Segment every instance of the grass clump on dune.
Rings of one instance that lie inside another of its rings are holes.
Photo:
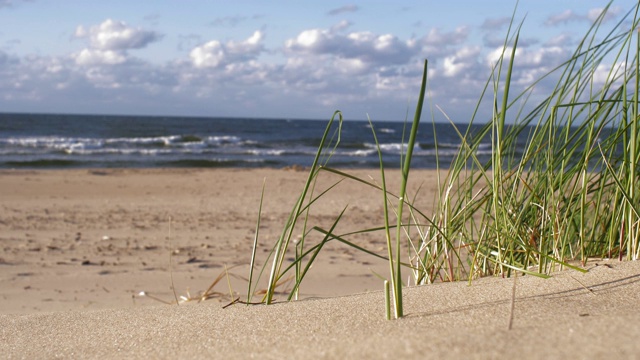
[[[389,305],[395,318],[403,316],[402,299],[402,269],[409,271],[412,284],[465,280],[490,275],[512,276],[516,272],[543,277],[565,266],[582,271],[581,266],[591,257],[637,260],[640,256],[640,203],[638,162],[640,158],[639,100],[640,94],[639,66],[638,5],[607,33],[601,33],[608,6],[589,29],[569,59],[518,94],[511,93],[511,80],[517,67],[520,27],[512,23],[507,34],[502,55],[490,74],[473,115],[466,126],[453,125],[458,133],[461,146],[444,177],[439,178],[439,190],[433,213],[427,214],[413,206],[414,202],[405,192],[423,104],[426,84],[426,61],[421,91],[401,168],[402,184],[396,196],[386,186],[381,158],[382,185],[330,167],[331,152],[339,145],[343,114],[336,112],[328,124],[304,187],[270,255],[269,273],[268,287],[262,303],[273,303],[275,287],[290,274],[294,280],[288,300],[297,298],[300,285],[323,246],[332,240],[389,261]],[[314,203],[333,187],[315,193],[315,181],[325,171],[379,190],[384,207],[384,224],[344,235],[333,232],[348,209],[337,209],[332,227],[324,228],[307,223]],[[385,257],[358,245],[349,239],[356,234],[386,237],[387,252]],[[554,89],[533,106],[526,105],[538,83],[551,79],[555,82]],[[488,139],[491,143],[492,155],[487,161],[478,156],[479,146]],[[489,120],[478,117],[483,106],[490,106],[493,114]],[[321,240],[311,243],[306,240],[311,233],[319,233]],[[291,262],[285,255],[291,246],[296,256]],[[248,302],[252,296],[250,283]]]

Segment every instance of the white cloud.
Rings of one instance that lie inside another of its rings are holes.
[[[323,51],[324,44],[329,42],[331,37],[330,32],[326,30],[316,29],[310,29],[302,32],[294,39],[287,40],[286,44],[286,48],[291,49],[295,49],[311,51]]]
[[[346,74],[363,74],[371,68],[363,60],[359,59],[335,59],[335,65],[338,71],[342,72]]]
[[[219,41],[215,40],[207,43],[201,46],[195,48],[190,52],[190,56],[193,62],[196,67],[216,67],[224,60],[225,54],[222,44]]]
[[[131,49],[138,49],[143,48],[151,43],[159,40],[163,37],[158,33],[128,26],[125,22],[108,19],[96,26],[93,26],[88,29],[82,26],[78,26],[75,32],[75,36],[79,38],[88,38],[91,47],[95,49],[106,51],[125,51]]]
[[[614,86],[622,86],[622,77],[624,73],[625,69],[625,62],[618,62],[612,65],[610,64],[599,64],[593,72],[591,78],[596,85],[603,85],[610,82],[614,83]]]
[[[492,67],[498,63],[503,56],[504,58],[503,62],[508,62],[511,57],[511,53],[513,52],[513,47],[507,47],[505,48],[501,47],[497,47],[491,51],[485,56],[486,64]],[[523,51],[520,49],[516,49],[516,58],[519,52]]]
[[[566,60],[569,54],[566,49],[556,46],[550,46],[536,49],[529,49],[518,47],[515,52],[515,67],[523,69],[544,67],[549,69],[554,66],[559,65],[561,61]],[[511,56],[514,48],[509,46],[504,49],[501,47],[496,48],[487,54],[486,59],[486,63],[490,66],[495,66],[499,61],[501,56],[505,56],[503,62],[507,63],[511,61]]]
[[[229,41],[227,44],[227,48],[230,53],[235,54],[246,54],[244,53],[252,54],[256,54],[260,53],[264,49],[261,43],[264,39],[264,33],[260,31],[255,31],[253,35],[247,39],[241,42]]]
[[[213,40],[192,49],[189,55],[193,65],[200,68],[207,67],[216,67],[227,64],[240,61],[247,61],[255,59],[265,50],[263,45],[264,35],[262,31],[255,31],[253,35],[245,40],[240,42],[230,41],[223,43],[217,40]]]
[[[469,72],[473,68],[475,67],[478,62],[477,60],[480,53],[480,48],[476,46],[472,47],[468,46],[460,49],[454,55],[448,56],[443,59],[443,76],[450,77],[459,76]]]
[[[76,63],[80,65],[92,65],[105,64],[112,65],[124,63],[126,61],[126,57],[123,53],[115,51],[110,50],[88,49],[84,49],[78,53],[74,56]]]
[[[403,41],[390,34],[377,35],[371,32],[353,32],[344,34],[331,27],[331,29],[311,29],[303,31],[296,37],[285,42],[285,52],[289,54],[324,55],[345,59],[358,59],[364,62],[378,64],[402,64],[407,62],[421,50],[416,41],[412,40]]]
[[[81,25],[76,28],[74,35],[76,38],[87,39],[89,47],[73,54],[72,57],[78,65],[86,66],[105,65],[115,65],[124,63],[129,60],[128,50],[141,49],[163,37],[158,33],[128,26],[125,22],[108,19],[98,25],[92,26],[88,29]]]

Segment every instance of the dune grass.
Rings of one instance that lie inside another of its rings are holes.
[[[331,240],[384,259],[389,262],[389,284],[387,317],[403,317],[402,288],[402,270],[410,271],[412,283],[417,285],[443,281],[469,280],[488,275],[513,276],[516,272],[543,277],[566,266],[583,272],[581,266],[591,257],[637,260],[640,256],[640,204],[638,164],[640,159],[639,98],[640,94],[639,66],[638,5],[607,33],[602,31],[608,6],[593,23],[570,58],[519,93],[513,95],[511,81],[517,68],[520,27],[512,23],[505,38],[502,55],[490,74],[472,117],[464,127],[452,123],[459,135],[461,145],[445,176],[439,179],[439,190],[433,213],[427,214],[413,206],[415,200],[406,191],[412,155],[425,96],[427,66],[426,62],[414,120],[411,125],[405,154],[401,160],[402,184],[397,195],[387,189],[381,160],[382,185],[330,167],[331,152],[339,145],[342,114],[336,111],[327,126],[305,184],[277,242],[269,256],[271,262],[267,292],[261,302],[271,304],[278,284],[291,272],[295,283],[288,299],[296,299],[300,285],[323,246]],[[315,194],[315,181],[325,172],[339,175],[346,181],[354,181],[381,191],[385,222],[378,227],[345,234],[335,234],[334,230],[348,209],[337,209],[334,223],[327,229],[309,224],[308,219],[314,203],[333,188]],[[386,237],[386,257],[358,245],[349,238],[356,234]],[[490,138],[493,156],[483,162],[478,155],[479,145]],[[542,99],[536,88],[542,81],[556,84]],[[321,233],[321,240],[312,244],[305,241],[312,232]],[[491,119],[480,118],[481,108],[491,106]],[[294,261],[287,261],[287,251],[294,245]],[[532,107],[527,103],[532,98],[540,99]],[[253,265],[249,278],[254,279]],[[252,297],[250,283],[248,302]]]

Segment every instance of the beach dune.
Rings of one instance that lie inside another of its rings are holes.
[[[328,244],[302,286],[300,301],[287,303],[283,294],[273,306],[237,304],[223,308],[232,298],[246,293],[246,280],[263,180],[266,184],[258,258],[262,265],[307,175],[304,171],[265,169],[136,169],[138,170],[8,170],[0,172],[0,240],[3,250],[0,260],[0,353],[7,358],[250,358],[290,358],[296,356],[315,358],[636,358],[639,352],[640,318],[636,309],[640,299],[640,263],[594,259],[586,265],[587,272],[562,271],[545,280],[531,276],[518,277],[513,304],[514,278],[482,278],[469,283],[442,283],[405,289],[405,318],[392,321],[385,320],[382,282],[375,274],[386,275],[387,263],[337,244]],[[314,222],[326,227],[345,206],[349,207],[340,231],[378,223],[382,215],[381,197],[357,184],[344,180],[314,209]],[[435,195],[436,171],[413,171],[410,192],[421,188],[421,207],[428,210]],[[148,296],[139,297],[140,291],[171,303],[178,296],[194,299],[221,274],[230,273],[215,286],[215,295],[209,301],[166,305]],[[361,237],[361,244],[384,254],[384,239]],[[338,177],[321,177],[320,188],[336,183]],[[356,170],[359,176],[376,178],[376,170]],[[390,187],[400,180],[390,174]]]

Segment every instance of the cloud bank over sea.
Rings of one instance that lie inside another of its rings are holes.
[[[322,5],[292,6],[276,3],[269,7],[258,4],[243,7],[190,4],[181,8],[167,2],[144,5],[132,5],[117,1],[110,8],[103,4],[82,3],[79,10],[64,4],[53,5],[43,1],[0,0],[0,20],[6,26],[0,33],[0,104],[2,111],[119,114],[328,118],[335,109],[343,110],[346,116],[355,119],[403,120],[405,112],[415,98],[424,59],[429,59],[430,100],[456,122],[467,121],[502,51],[515,6],[490,1],[481,9],[473,1],[455,11],[445,4],[425,8],[423,4],[407,1],[384,5],[330,2]],[[593,0],[579,6],[567,1],[560,1],[549,7],[530,1],[522,1],[515,13],[512,29],[523,22],[512,83],[522,89],[569,57],[584,31],[603,11]],[[615,2],[607,12],[605,24],[615,24],[632,3]],[[539,93],[547,93],[546,82],[538,84]],[[441,114],[435,113],[436,119],[445,120]],[[84,7],[94,9],[82,15]]]

